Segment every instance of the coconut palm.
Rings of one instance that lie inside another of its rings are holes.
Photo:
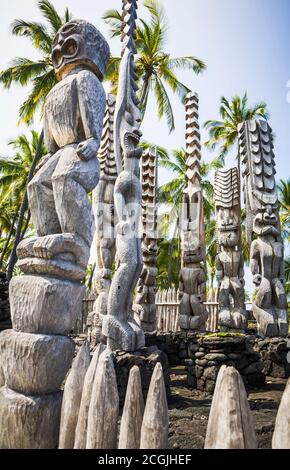
[[[135,59],[137,67],[137,74],[139,78],[140,99],[144,117],[149,94],[152,90],[154,94],[159,118],[166,117],[170,132],[175,129],[174,117],[171,103],[168,94],[167,88],[178,95],[183,103],[186,94],[189,90],[185,85],[178,80],[176,73],[179,70],[190,70],[196,74],[204,71],[206,67],[203,61],[193,56],[172,58],[169,53],[165,52],[166,42],[166,35],[168,28],[165,12],[159,0],[145,0],[144,5],[149,14],[150,18],[149,23],[141,18],[137,20],[136,39],[137,54]],[[120,36],[121,32],[122,20],[121,13],[116,10],[109,10],[102,17],[110,27],[111,31],[111,37]],[[112,94],[117,92],[118,74],[120,59],[119,57],[111,57],[106,74],[106,79],[110,81],[112,85]]]
[[[8,68],[0,73],[0,82],[4,87],[9,89],[12,84],[18,84],[22,86],[33,85],[26,101],[21,105],[19,113],[20,121],[30,123],[37,109],[43,107],[46,97],[48,93],[56,83],[56,79],[50,56],[53,41],[57,31],[62,25],[71,19],[71,14],[67,8],[61,17],[53,5],[49,0],[39,0],[38,5],[39,9],[46,23],[28,21],[20,19],[14,20],[11,26],[12,34],[16,36],[28,38],[40,55],[39,60],[34,60],[27,58],[17,57],[12,60]]]
[[[2,257],[3,260],[8,248],[10,240],[16,229],[15,238],[12,250],[8,270],[8,281],[11,278],[16,259],[16,249],[19,242],[24,236],[28,227],[30,219],[26,190],[27,185],[33,176],[36,165],[46,152],[43,142],[43,132],[40,136],[36,131],[31,130],[31,141],[27,136],[23,134],[19,136],[15,139],[10,141],[8,145],[12,147],[15,153],[12,157],[0,157],[0,190],[6,201],[14,208],[15,214],[13,218],[13,222],[9,233],[7,243],[3,249],[6,248]]]
[[[281,180],[277,186],[278,188],[278,193],[280,205],[280,215],[282,235],[284,239],[290,242],[290,177],[286,180]]]
[[[238,96],[234,96],[231,100],[229,100],[223,96],[220,101],[220,120],[209,120],[205,122],[204,126],[208,131],[210,138],[204,144],[213,151],[219,145],[219,159],[224,160],[229,151],[235,146],[237,147],[238,133],[238,125],[245,121],[254,119],[259,117],[267,120],[269,116],[266,103],[264,102],[256,103],[253,107],[249,107],[247,93],[245,92],[242,98]],[[239,172],[240,172],[240,156],[237,148],[237,156]]]

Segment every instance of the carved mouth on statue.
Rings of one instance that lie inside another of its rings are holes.
[[[218,227],[218,230],[221,232],[234,232],[238,230],[238,226],[236,225],[230,225],[228,226],[224,226]]]

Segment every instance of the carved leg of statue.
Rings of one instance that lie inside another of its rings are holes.
[[[232,321],[230,307],[230,278],[228,277],[224,277],[221,283],[219,295],[219,323],[221,331],[226,331],[230,328],[231,328]]]
[[[134,319],[133,316],[133,310],[134,292],[132,289],[131,294],[128,298],[128,303],[127,301],[126,308],[128,313],[128,317],[129,323],[133,330],[136,336],[137,344],[142,346],[144,342],[144,335],[143,331]],[[141,274],[143,266],[143,257],[141,244],[141,240],[137,237],[135,240],[136,245],[137,263],[133,280],[133,286],[136,286]]]
[[[244,296],[244,289],[239,279],[237,278],[230,278],[230,293],[232,296],[234,303],[234,307],[231,312],[233,327],[236,331],[241,330],[239,331],[244,332],[247,327],[247,314],[245,309]]]
[[[199,330],[200,332],[204,332],[205,330],[205,323],[207,319],[208,315],[208,313],[205,306],[204,305],[200,303],[200,299],[198,295],[193,294],[189,296],[191,297],[190,298],[191,316],[189,317],[190,321],[190,327],[188,328],[195,330]]]
[[[32,220],[38,236],[41,237],[49,234],[60,233],[61,229],[55,206],[54,198],[51,179],[60,157],[60,152],[56,152],[36,174],[30,182],[28,186],[27,194]]]
[[[103,319],[103,334],[108,337],[108,346],[115,350],[115,344],[122,344],[122,349],[126,351],[132,351],[144,346],[144,336],[141,332],[142,338],[142,342],[128,322],[128,315],[132,313],[127,310],[132,302],[133,288],[132,288],[136,273],[139,267],[140,260],[135,237],[131,236],[123,232],[124,234],[118,234],[116,238],[116,245],[119,256],[119,265],[112,281],[108,299],[108,311],[112,313]],[[126,226],[123,224],[123,230],[126,231]],[[130,228],[127,223],[127,228]]]
[[[190,296],[189,294],[184,292],[180,300],[179,309],[179,322],[180,328],[185,330],[189,329],[190,323],[191,311],[190,300]]]
[[[278,322],[279,334],[282,336],[288,336],[288,324],[287,303],[287,299],[283,285],[279,279],[273,279],[272,283],[274,290],[274,296],[276,307],[276,313],[278,318]]]
[[[99,163],[97,158],[93,158],[88,161],[82,161],[77,155],[75,149],[76,145],[71,145],[60,150],[61,156],[52,177],[53,189],[56,209],[62,230],[62,232],[77,234],[90,246],[92,242],[94,220],[90,201],[87,194],[96,186],[99,180]]]
[[[261,282],[258,288],[255,299],[253,303],[253,314],[257,321],[257,331],[259,335],[263,337],[267,336],[271,337],[278,336],[278,329],[277,318],[276,314],[275,309],[272,304],[272,287],[270,282],[267,278],[262,278]]]

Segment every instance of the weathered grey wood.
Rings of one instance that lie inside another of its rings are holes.
[[[203,266],[206,254],[205,243],[204,213],[203,206],[203,196],[201,182],[201,148],[199,118],[199,99],[198,95],[188,91],[185,102],[186,122],[186,178],[187,186],[183,193],[183,197],[181,215],[181,234],[182,264],[179,276],[179,296],[180,300],[179,311],[179,325],[182,330],[188,330],[205,331],[205,325],[208,315],[206,308],[204,305],[206,293],[206,272]]]
[[[72,361],[74,352],[74,342],[69,338],[65,336],[32,334],[28,333],[16,332],[13,330],[4,330],[0,335],[0,354],[2,358],[2,364],[7,386],[16,391],[29,395],[38,395],[56,392],[60,387],[68,371]]]
[[[247,325],[247,316],[244,299],[244,261],[241,243],[241,228],[240,189],[240,179],[237,167],[226,169],[220,169],[215,172],[214,186],[214,190],[216,214],[217,246],[216,267],[216,274],[219,286],[219,324],[222,331],[227,331],[236,330],[245,332]]]
[[[60,413],[62,396],[61,392],[39,396],[27,396],[16,392],[6,387],[0,388],[0,449],[42,449],[57,448],[59,433]]]
[[[217,379],[208,424],[204,449],[252,449],[257,448],[257,442],[250,409],[244,384],[238,371],[234,368],[223,365],[220,370]]]
[[[89,409],[92,393],[93,385],[99,359],[100,356],[105,349],[105,345],[99,344],[96,348],[86,374],[85,376],[82,395],[81,400],[75,433],[75,438],[74,449],[85,449],[86,447],[87,429]]]
[[[0,351],[6,384],[11,390],[6,393],[1,387],[0,422],[0,447],[33,448],[43,448],[56,447],[59,440],[59,421],[61,409],[61,395],[59,390],[71,365],[74,351],[74,342],[67,337],[81,311],[81,302],[84,292],[84,279],[94,233],[94,221],[89,194],[99,182],[100,166],[96,156],[100,143],[106,96],[102,81],[110,55],[108,43],[99,31],[87,21],[74,19],[61,27],[54,38],[51,59],[58,82],[53,87],[47,95],[43,115],[44,138],[48,153],[41,161],[35,174],[27,186],[27,198],[36,235],[23,240],[17,247],[18,266],[25,275],[15,278],[10,285],[13,326],[17,331],[4,331],[0,339]],[[72,422],[76,421],[81,392],[80,385],[85,372],[72,370],[67,387],[74,396],[75,409],[70,408],[65,399],[64,423],[67,419],[67,434],[73,426],[66,413],[75,414]],[[60,447],[73,447],[73,436],[68,444],[66,435]]]
[[[144,401],[142,391],[141,378],[138,366],[133,366],[130,371],[126,394],[125,402],[121,421],[119,442],[118,449],[140,449],[140,439],[144,408]]]
[[[135,288],[142,270],[142,254],[139,231],[141,211],[141,185],[139,177],[139,160],[142,154],[142,150],[138,145],[142,134],[139,129],[141,120],[140,104],[137,96],[136,65],[133,58],[136,52],[135,39],[137,0],[124,0],[122,6],[122,50],[119,73],[118,89],[114,119],[114,147],[118,176],[115,183],[114,196],[115,214],[118,221],[116,228],[116,256],[118,260],[108,296],[108,314],[103,316],[102,332],[107,338],[108,347],[112,350],[134,351],[145,346],[144,332],[133,319],[133,297]]]
[[[243,171],[247,219],[246,228],[247,242],[250,247],[250,265],[256,290],[256,294],[253,303],[253,314],[257,321],[258,334],[263,337],[288,336],[287,298],[284,285],[284,248],[281,233],[281,225],[279,215],[279,204],[275,178],[276,171],[272,129],[266,120],[250,120],[240,124],[238,128],[239,136],[239,149],[243,166]]]
[[[276,419],[275,427],[273,436],[272,441],[272,449],[290,449],[290,378],[289,378],[281,400]]]
[[[89,410],[86,447],[88,449],[113,449],[117,447],[117,427],[119,408],[119,400],[116,377],[113,361],[109,351],[105,350],[100,356],[94,381],[91,400]]]
[[[141,431],[141,436],[140,449],[166,449],[168,446],[168,431],[169,427],[168,408],[162,367],[160,363],[157,363],[153,372],[147,397]]]
[[[89,345],[86,341],[81,347],[73,363],[65,384],[62,404],[60,429],[59,446],[60,449],[74,449],[75,434],[82,394],[85,376],[90,363],[90,350]]]

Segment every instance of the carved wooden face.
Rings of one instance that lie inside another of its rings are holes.
[[[58,80],[61,80],[64,73],[78,65],[84,64],[90,68],[98,77],[101,81],[105,72],[109,56],[109,46],[99,31],[91,24],[83,20],[72,20],[64,25],[58,32],[54,40],[52,52],[52,61]]]
[[[217,225],[218,241],[219,245],[226,246],[235,246],[239,244],[240,225],[239,216],[239,210],[238,206],[228,208],[219,206],[217,209]]]
[[[253,223],[253,231],[258,235],[272,235],[276,236],[279,235],[279,221],[278,208],[276,205],[272,206],[273,205],[266,205],[268,206],[261,207],[256,215],[255,215]]]
[[[134,89],[134,85],[131,77],[132,73],[132,68],[134,68],[133,56],[130,52],[128,55],[127,74],[128,74],[127,78],[128,82],[131,81],[132,86],[128,88],[125,101],[125,111],[122,117],[120,128],[121,144],[123,151],[123,155],[128,158],[132,157],[139,158],[142,156],[142,151],[140,148],[136,149],[137,145],[139,144],[142,133],[139,129],[141,122],[141,112],[139,106],[139,102]]]

